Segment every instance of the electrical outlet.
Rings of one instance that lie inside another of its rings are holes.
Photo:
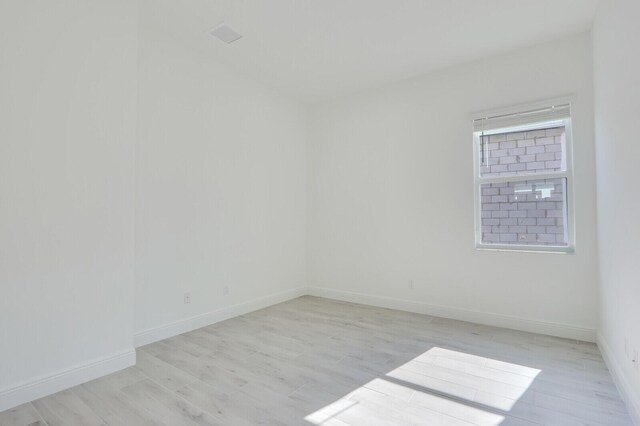
[[[224,285],[223,288],[223,295],[228,295],[229,293],[229,287],[228,285]]]
[[[186,292],[185,294],[184,292],[184,299],[183,297],[184,304],[190,304],[191,302],[191,294],[190,292]]]

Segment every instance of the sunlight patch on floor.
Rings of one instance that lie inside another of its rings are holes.
[[[428,421],[439,423],[452,418],[477,425],[498,426],[504,422],[506,414],[523,398],[532,398],[527,391],[541,370],[529,367],[442,348],[434,347],[404,364],[391,370],[385,375],[372,380],[332,403],[306,416],[305,420],[316,425],[350,423],[355,420],[359,424],[366,424],[366,418],[384,421]]]
[[[457,351],[434,347],[419,356],[386,374],[389,377],[419,386],[432,391],[468,401],[474,402],[503,411],[509,411],[517,401],[521,400],[539,373],[539,369],[529,367]]]
[[[342,413],[343,413],[358,404],[358,402],[349,400],[345,398],[342,398],[324,407],[305,417],[305,420],[316,425],[322,425],[335,418]]]

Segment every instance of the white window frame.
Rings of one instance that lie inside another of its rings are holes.
[[[573,143],[572,130],[572,119],[570,117],[557,120],[551,120],[530,125],[514,126],[486,131],[473,131],[474,192],[475,230],[475,248],[481,250],[563,253],[575,253],[575,233],[573,169],[573,162],[572,147]],[[568,242],[567,246],[532,245],[514,244],[491,244],[482,242],[481,209],[481,184],[542,180],[547,179],[566,179],[566,200],[567,234]],[[553,127],[565,126],[565,143],[566,171],[542,173],[531,173],[507,176],[481,177],[480,172],[480,158],[479,147],[481,134],[487,135],[531,130]],[[514,114],[524,111],[528,111],[553,105],[572,104],[573,98],[565,97],[546,101],[472,114],[472,120],[499,115]]]

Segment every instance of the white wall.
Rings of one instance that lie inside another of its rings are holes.
[[[305,108],[301,104],[240,76],[154,30],[147,17],[138,18],[138,3],[123,0],[62,2],[22,1],[0,2],[0,263],[0,410],[96,377],[135,362],[134,329],[150,340],[304,293],[305,282]],[[192,304],[183,305],[183,292],[191,292]],[[230,294],[223,297],[222,286],[229,285]],[[142,14],[151,3],[141,2]]]
[[[222,318],[221,310],[231,314],[300,294],[305,286],[305,110],[303,105],[236,74],[204,55],[162,33],[142,8],[139,41],[139,142],[136,217],[136,340],[139,345]],[[191,304],[183,304],[184,292],[191,292]],[[241,304],[246,308],[229,310],[229,306]],[[223,285],[229,286],[229,295],[223,295]]]
[[[587,34],[521,50],[515,53],[455,67],[415,79],[314,106],[309,112],[308,171],[308,282],[314,293],[549,333],[587,339],[595,338],[596,318],[596,279],[595,196],[591,44]],[[573,114],[577,253],[569,255],[515,252],[478,251],[474,247],[473,171],[470,113],[477,111],[570,94],[575,95]]]
[[[316,293],[557,334],[589,338],[596,327],[597,276],[592,80],[590,39],[588,34],[457,67],[312,107],[307,114],[303,105],[244,78],[162,33],[145,16],[137,23],[136,3],[123,0],[60,2],[17,1],[0,3],[0,368],[0,410],[32,392],[22,384],[109,357],[130,354],[135,333],[148,341],[182,330],[231,314],[299,294],[307,282]],[[474,250],[472,157],[469,112],[574,93],[574,142],[577,253],[569,255]],[[595,31],[598,157],[599,233],[601,248],[601,337],[632,395],[639,395],[638,375],[624,355],[623,336],[638,350],[637,299],[637,228],[632,227],[639,208],[632,184],[638,150],[630,124],[638,107],[638,58],[617,49],[638,38],[632,17],[638,15],[638,5],[628,0],[601,9]],[[88,379],[74,376],[41,391]],[[183,293],[191,292],[191,304],[183,304]]]
[[[136,5],[128,0],[96,1],[6,1],[0,2],[0,375],[0,411],[30,391],[18,385],[100,359],[125,354],[126,362],[134,363],[133,340],[134,251],[133,247],[134,161],[136,114]]]
[[[640,199],[638,195],[640,148],[637,124],[640,111],[640,55],[637,44],[640,39],[640,2],[633,0],[604,1],[597,13],[593,34],[594,52],[595,119],[597,163],[598,228],[600,267],[600,308],[599,343],[628,402],[628,406],[640,426],[640,361],[632,363],[630,357],[634,349],[640,351],[640,225],[637,221],[640,216]],[[625,353],[625,336],[628,340],[629,354]]]

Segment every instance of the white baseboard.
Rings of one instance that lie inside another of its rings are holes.
[[[617,362],[615,356],[607,342],[599,331],[597,334],[597,344],[619,392],[626,405],[627,409],[632,420],[636,426],[640,426],[640,395],[634,395],[633,388]]]
[[[0,412],[72,387],[137,364],[135,349],[131,349],[70,368],[62,370],[0,390]],[[137,347],[167,338],[231,318],[302,296],[307,295],[307,287],[301,287],[295,289],[255,299],[209,312],[143,331],[135,334],[135,346]]]
[[[596,342],[596,330],[579,326],[541,321],[531,319],[470,310],[460,308],[435,305],[407,300],[368,295],[360,293],[348,292],[332,289],[316,287],[308,287],[308,294],[315,296],[329,298],[344,301],[382,307],[435,316],[499,327],[591,342]]]
[[[251,300],[234,305],[229,306],[195,316],[183,319],[156,327],[135,333],[135,347],[139,347],[203,327],[279,303],[299,297],[307,294],[307,287],[300,287],[298,288]]]
[[[255,299],[142,331],[135,334],[135,347],[141,346],[181,334],[202,327],[305,295],[309,295],[418,313],[543,334],[594,342],[597,336],[594,329],[570,325],[553,323],[503,315],[428,304],[413,301],[383,297],[316,287],[300,287],[295,289]],[[134,348],[110,356],[47,375],[0,391],[0,411],[40,398],[134,365],[136,361]],[[616,380],[616,370],[606,343],[599,341],[603,354],[622,393],[627,398],[629,410],[639,426],[638,417],[639,409],[636,402],[631,398],[630,387],[620,374]]]
[[[136,351],[132,348],[122,352],[75,366],[67,369],[57,371],[23,383],[0,390],[0,412],[11,408],[49,395],[132,366],[136,364]]]

